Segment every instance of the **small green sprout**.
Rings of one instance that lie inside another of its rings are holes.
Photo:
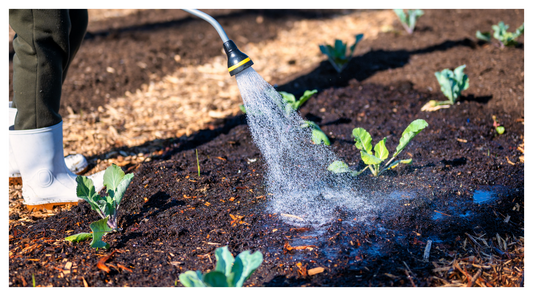
[[[198,172],[198,177],[200,177],[200,167],[199,162],[197,149],[195,149],[196,153],[197,166]]]
[[[118,230],[117,217],[118,219],[118,208],[126,190],[128,188],[133,177],[133,173],[126,174],[115,164],[113,164],[106,169],[103,177],[107,195],[102,197],[95,190],[92,180],[84,176],[77,176],[76,180],[77,184],[77,196],[82,199],[88,202],[92,209],[96,211],[103,219],[90,223],[91,233],[81,233],[70,236],[64,239],[74,242],[80,242],[92,238],[91,247],[108,249],[109,245],[101,240],[104,235],[109,232]]]
[[[279,93],[282,97],[283,103],[281,107],[283,110],[286,116],[293,112],[298,110],[313,94],[317,93],[317,89],[313,90],[306,90],[297,102],[293,94],[281,91]],[[330,142],[328,138],[324,132],[320,128],[317,124],[311,121],[303,121],[300,126],[302,128],[311,128],[312,134],[312,140],[314,144],[319,144],[323,143],[329,146]]]
[[[518,44],[516,40],[519,36],[523,34],[524,30],[524,23],[514,32],[507,32],[508,27],[503,21],[499,21],[498,25],[493,25],[492,28],[494,32],[493,36],[499,43],[500,48],[503,48],[507,46],[513,46]],[[476,37],[481,40],[488,42],[491,40],[490,32],[484,32],[476,31]]]
[[[493,126],[498,134],[500,135],[504,133],[505,132],[505,128],[499,123],[495,115],[492,116],[493,122]]]
[[[463,65],[458,67],[452,71],[449,69],[445,69],[440,72],[435,72],[435,75],[440,85],[442,93],[448,98],[448,101],[438,101],[432,100],[427,103],[422,107],[422,111],[432,111],[437,110],[439,106],[450,105],[455,104],[462,91],[468,89],[469,85],[469,79],[467,75],[463,72],[466,66],[467,65]]]
[[[294,95],[293,94],[282,91],[278,92],[282,96],[282,100],[285,104],[284,105],[284,111],[286,115],[290,114],[292,112],[297,110],[314,94],[318,92],[316,89],[314,90],[306,90],[302,96],[300,97],[298,101],[296,101],[296,99]]]
[[[429,125],[427,123],[424,119],[417,119],[410,124],[403,132],[395,152],[390,160],[383,166],[384,168],[380,170],[381,165],[389,156],[389,152],[385,144],[387,137],[384,138],[374,146],[374,152],[372,152],[372,139],[369,133],[364,128],[356,128],[351,132],[355,139],[355,146],[360,150],[362,159],[366,166],[363,170],[357,172],[350,169],[347,164],[341,161],[335,161],[328,166],[328,170],[337,173],[349,173],[353,176],[357,176],[367,169],[370,169],[373,175],[377,177],[387,170],[392,169],[402,163],[407,164],[411,164],[413,159],[409,159],[393,161],[405,148],[410,141],[422,130]]]
[[[328,137],[327,136],[320,128],[317,124],[311,121],[303,121],[303,123],[299,126],[302,128],[311,128],[312,132],[312,140],[314,144],[319,144],[323,143],[328,146],[330,145],[330,142]]]
[[[394,9],[394,11],[398,17],[401,23],[404,28],[408,33],[408,34],[412,34],[414,31],[416,24],[417,20],[425,13],[423,11],[419,9],[413,10],[407,10],[407,14],[405,13],[403,9]]]
[[[241,253],[235,258],[233,256],[229,251],[227,246],[215,249],[215,256],[217,260],[215,269],[204,274],[200,271],[187,271],[179,275],[179,279],[182,284],[187,287],[242,287],[244,283],[261,264],[263,260],[262,252],[257,251],[252,254],[248,250]]]
[[[352,57],[355,50],[356,46],[363,38],[364,34],[359,34],[355,36],[355,44],[351,45],[347,53],[347,43],[343,43],[342,40],[336,39],[334,45],[335,46],[327,45],[319,45],[321,52],[327,56],[330,62],[339,74],[346,66]]]

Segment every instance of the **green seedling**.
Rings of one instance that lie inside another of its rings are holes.
[[[120,203],[133,177],[133,173],[126,174],[116,164],[112,164],[105,172],[103,177],[107,195],[102,197],[97,193],[93,184],[92,180],[84,176],[76,176],[77,186],[76,190],[78,197],[88,202],[92,209],[96,211],[103,219],[90,223],[91,233],[82,233],[70,236],[64,239],[74,242],[80,242],[92,238],[91,247],[108,249],[109,245],[101,240],[104,235],[109,232],[118,230],[117,215]]]
[[[359,34],[355,36],[355,43],[349,47],[349,51],[347,51],[347,43],[343,43],[342,40],[336,39],[334,45],[335,46],[327,45],[319,45],[321,52],[327,56],[330,62],[339,74],[346,66],[352,57],[355,50],[356,46],[363,38],[364,34]]]
[[[493,32],[494,30],[493,36],[499,43],[500,48],[505,48],[503,47],[517,45],[518,43],[516,40],[519,36],[523,34],[524,30],[524,23],[514,32],[507,32],[508,27],[503,21],[499,21],[498,25],[492,25]],[[492,41],[491,40],[490,32],[484,32],[476,31],[476,37],[481,40],[488,42]]]
[[[414,31],[416,24],[417,20],[425,13],[423,11],[419,9],[413,10],[407,10],[407,14],[405,13],[403,9],[394,9],[394,11],[398,17],[401,23],[404,28],[408,33],[408,34],[412,34]]]
[[[302,96],[300,97],[298,101],[296,101],[296,99],[294,95],[293,94],[281,91],[278,93],[282,96],[282,100],[284,103],[284,111],[286,115],[290,114],[292,112],[297,110],[314,94],[318,92],[316,89],[314,90],[306,90]]]
[[[438,101],[432,100],[425,105],[422,109],[423,110],[429,107],[433,107],[441,105],[451,105],[455,104],[460,95],[462,91],[468,89],[469,85],[469,79],[467,75],[463,72],[466,66],[467,65],[463,65],[458,67],[452,71],[449,69],[445,69],[440,72],[435,72],[435,75],[440,85],[442,93],[448,98],[448,101]]]
[[[377,177],[387,170],[395,168],[401,163],[408,164],[412,164],[412,159],[397,160],[393,162],[396,158],[405,148],[410,141],[422,130],[429,125],[427,123],[424,119],[417,119],[410,124],[403,132],[395,152],[390,160],[380,169],[381,165],[389,156],[389,152],[385,145],[387,137],[385,137],[372,148],[372,139],[370,134],[363,128],[355,128],[352,132],[352,134],[355,139],[355,146],[360,150],[362,159],[366,166],[364,169],[358,172],[350,169],[347,164],[341,161],[335,161],[328,166],[328,170],[337,173],[349,173],[354,176],[359,175],[367,169],[370,169],[373,175]]]
[[[312,132],[312,140],[314,144],[320,144],[322,143],[328,146],[330,145],[330,143],[329,139],[326,135],[320,128],[317,124],[311,121],[303,121],[303,123],[299,126],[302,128],[311,128]]]
[[[495,115],[492,116],[493,122],[493,126],[498,134],[500,135],[504,133],[505,132],[505,128],[499,123]]]
[[[235,258],[233,256],[229,251],[227,246],[215,249],[215,256],[217,260],[215,269],[204,274],[200,271],[188,271],[179,275],[179,279],[182,284],[187,287],[242,287],[244,283],[261,264],[263,260],[262,252],[257,251],[252,254],[248,250],[241,253]]]
[[[282,97],[282,101],[283,103],[281,107],[283,110],[286,116],[293,112],[298,110],[313,94],[317,93],[317,90],[306,90],[297,102],[293,94],[281,91],[279,93]],[[300,126],[302,128],[311,128],[312,134],[312,140],[314,144],[319,144],[323,143],[329,146],[330,144],[329,138],[326,135],[320,128],[317,124],[311,121],[303,121]]]
[[[197,166],[198,172],[198,177],[200,177],[200,167],[199,162],[197,149],[195,149],[196,153]]]

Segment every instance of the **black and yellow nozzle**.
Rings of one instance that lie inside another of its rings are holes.
[[[182,9],[187,12],[203,19],[208,22],[216,29],[222,40],[224,49],[228,57],[228,70],[230,75],[233,76],[239,73],[253,65],[252,60],[245,54],[239,50],[233,41],[229,39],[223,29],[217,21],[207,14],[198,10],[194,9]]]
[[[232,40],[227,40],[223,45],[228,58],[228,70],[230,75],[233,76],[241,72],[247,68],[253,65],[253,62],[247,55],[240,51]]]

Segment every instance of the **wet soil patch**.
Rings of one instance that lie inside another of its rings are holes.
[[[409,65],[400,62],[412,62],[391,45],[387,52],[396,51],[401,61],[387,60],[385,55],[374,59],[378,71],[372,75],[360,69],[362,79],[355,76],[324,85],[301,109],[302,116],[317,122],[332,141],[331,149],[355,169],[364,168],[351,136],[352,128],[363,127],[373,136],[374,143],[386,136],[389,151],[395,148],[405,127],[416,118],[425,119],[430,125],[418,135],[402,154],[403,158],[413,158],[412,166],[401,166],[377,178],[365,172],[352,184],[374,209],[365,215],[353,214],[339,207],[335,218],[318,228],[293,223],[282,215],[269,213],[267,209],[271,197],[264,185],[265,167],[259,151],[252,141],[244,115],[217,123],[217,128],[167,142],[166,153],[159,158],[127,169],[136,175],[124,198],[119,217],[121,232],[109,234],[103,239],[111,245],[111,250],[93,250],[87,242],[75,244],[62,240],[67,235],[89,231],[88,225],[99,218],[85,202],[45,219],[9,224],[9,286],[32,286],[32,276],[37,286],[180,286],[178,275],[188,270],[209,270],[215,267],[215,248],[227,245],[234,255],[245,250],[262,251],[264,262],[247,282],[246,286],[334,286],[338,287],[375,286],[439,286],[452,284],[469,268],[470,281],[477,270],[486,272],[479,258],[510,260],[514,266],[523,269],[523,252],[517,252],[518,244],[510,244],[504,250],[498,237],[510,242],[524,236],[524,167],[518,147],[524,143],[523,101],[517,98],[503,106],[499,90],[468,93],[450,108],[428,113],[419,110],[428,100],[443,100],[442,94],[419,87],[419,78],[397,74]],[[463,52],[475,51],[480,59],[517,59],[520,63],[504,72],[514,77],[520,77],[523,70],[523,48],[512,48],[501,51],[471,43],[459,37],[448,43],[419,40],[416,46],[409,43],[411,37],[399,34],[395,37],[403,51],[410,52],[437,46],[441,66],[456,66],[455,58]],[[310,89],[328,73],[327,64],[320,64],[317,71],[304,73],[282,84],[296,90],[295,82],[304,81],[305,88]],[[523,285],[523,273],[513,278],[495,277],[480,272],[477,285]],[[438,24],[451,14],[432,10],[433,18],[426,17],[419,33],[439,35]],[[91,96],[101,85],[103,93],[119,92],[119,88],[90,79],[82,82],[79,90],[90,89]],[[393,68],[393,79],[377,84],[371,78],[387,73],[386,67]],[[496,134],[493,125],[492,114],[507,128],[503,135]],[[85,45],[115,36],[111,34],[94,34]],[[210,32],[212,40],[204,47],[219,51],[217,36]],[[119,36],[145,34],[138,30],[119,30]],[[523,76],[512,87],[523,97]],[[499,75],[485,75],[487,84],[497,85]],[[260,29],[251,13],[248,30]],[[90,75],[104,75],[91,67],[104,62],[91,63]],[[134,65],[139,59],[131,57],[125,62]],[[168,27],[189,22],[171,21]],[[77,68],[87,69],[81,58]],[[423,257],[430,240],[429,257]],[[482,22],[492,21],[479,14]],[[355,62],[371,63],[356,57]],[[135,73],[134,66],[123,68]],[[155,38],[153,44],[167,39]],[[160,71],[169,71],[161,64]]]

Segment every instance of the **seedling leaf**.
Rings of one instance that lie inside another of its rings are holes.
[[[73,242],[79,242],[87,240],[91,238],[92,238],[92,233],[80,233],[78,234],[72,235],[65,238],[65,240]]]
[[[403,160],[399,160],[395,161],[383,170],[393,169],[397,167],[401,163],[410,165],[412,163],[412,159],[407,159]]]
[[[311,128],[312,132],[312,140],[314,144],[319,144],[324,143],[324,144],[329,146],[330,144],[329,138],[327,136],[320,128],[317,124],[311,121],[303,121],[303,123],[299,126],[302,128]]]
[[[203,278],[202,273],[199,271],[186,271],[186,272],[179,275],[179,279],[182,284],[186,287],[206,287],[206,286],[202,280]]]
[[[387,138],[384,138],[384,139],[377,143],[374,148],[375,154],[375,156],[382,160],[384,160],[388,158],[389,154],[389,152],[385,145],[386,141]]]
[[[451,104],[455,104],[455,103],[461,92],[469,87],[469,79],[467,75],[463,73],[464,69],[467,65],[463,65],[458,67],[453,71],[449,69],[445,69],[440,72],[435,72],[435,75],[441,87],[441,90],[448,99]]]
[[[413,10],[407,10],[407,14],[405,13],[403,9],[393,9],[400,21],[405,30],[411,35],[414,31],[418,18],[420,18],[424,13],[423,11],[419,9]]]
[[[347,173],[351,172],[351,171],[346,163],[342,161],[334,161],[328,166],[327,170],[331,171],[335,173]]]
[[[396,157],[417,134],[423,129],[428,126],[427,122],[422,119],[418,119],[414,121],[404,130],[400,139],[399,144],[396,148],[396,152],[394,153],[393,157]]]
[[[206,285],[206,286],[213,287],[228,287],[228,283],[226,277],[222,272],[218,271],[210,271],[203,276],[203,280]]]
[[[502,126],[497,126],[496,129],[497,133],[501,135],[502,134],[505,132],[505,128]]]
[[[233,287],[242,287],[243,284],[251,275],[261,264],[263,260],[262,252],[257,251],[250,255],[250,251],[246,250],[241,253],[237,256],[233,265],[232,270],[234,277],[231,282]]]
[[[114,194],[114,200],[116,205],[116,209],[118,209],[122,199],[134,176],[134,174],[132,173],[128,173],[130,174],[125,175],[122,179],[118,185]]]
[[[318,92],[316,89],[314,90],[306,90],[304,93],[296,103],[296,107],[295,110],[296,110],[302,106],[312,95]]]
[[[106,169],[104,175],[103,180],[104,180],[103,184],[106,186],[106,190],[109,192],[111,190],[115,191],[118,186],[118,185],[123,178],[125,174],[120,167],[119,168],[116,164],[112,164],[111,166]]]
[[[353,53],[355,50],[356,46],[363,38],[364,34],[359,34],[355,36],[355,42],[352,46],[351,44],[349,52],[346,51],[348,45],[341,40],[336,39],[334,43],[334,47],[330,45],[319,45],[321,52],[326,55],[328,59],[335,69],[339,73],[343,70],[348,63],[352,57]]]
[[[91,179],[84,176],[77,176],[76,179],[77,183],[76,192],[78,197],[88,202],[92,210],[96,211],[102,218],[105,218],[106,208],[106,200],[99,195],[95,192],[95,188]]]
[[[107,233],[112,231],[113,229],[110,228],[107,224],[108,218],[104,218],[104,219],[99,220],[90,224],[90,227],[92,231],[93,237],[93,239],[91,243],[91,247],[95,248],[99,248],[108,249],[110,245],[102,241],[102,237]]]
[[[488,42],[490,42],[491,36],[490,37],[490,32],[483,32],[483,33],[479,31],[476,32],[476,37],[481,40]]]
[[[230,275],[231,271],[231,269],[235,260],[233,256],[230,251],[229,251],[227,246],[223,246],[225,247],[217,248],[215,251],[215,256],[217,261],[216,265],[215,270],[221,272],[226,276]]]
[[[370,154],[363,150],[361,150],[361,157],[365,164],[370,165],[377,165],[382,163],[383,161],[383,160],[371,154]]]
[[[357,128],[353,129],[352,134],[355,139],[355,145],[359,150],[363,150],[367,152],[368,153],[372,154],[372,145],[371,143],[372,139],[370,135],[365,129],[361,128]]]

